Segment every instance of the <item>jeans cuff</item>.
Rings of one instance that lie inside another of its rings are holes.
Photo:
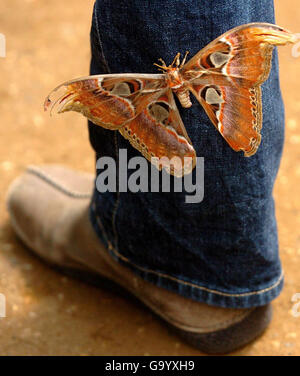
[[[224,292],[220,290],[209,288],[196,283],[184,280],[179,277],[166,274],[137,265],[119,252],[109,240],[107,236],[103,225],[100,218],[95,212],[91,204],[90,211],[90,221],[97,235],[101,241],[106,247],[110,255],[121,264],[127,267],[133,272],[145,280],[159,287],[161,287],[193,300],[215,306],[226,308],[251,308],[266,305],[279,296],[284,284],[284,275],[283,271],[265,287],[254,290],[241,293],[230,292]]]

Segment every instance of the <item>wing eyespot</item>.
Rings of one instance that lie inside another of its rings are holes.
[[[154,117],[156,121],[160,122],[160,123],[164,124],[168,121],[170,108],[168,104],[167,103],[162,101],[157,101],[159,102],[151,103],[148,107],[148,109],[152,117]]]
[[[230,60],[231,56],[229,53],[229,51],[224,52],[223,50],[222,52],[216,51],[218,52],[214,52],[208,56],[208,62],[212,68],[220,68],[222,67]]]

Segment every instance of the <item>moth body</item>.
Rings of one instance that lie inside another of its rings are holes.
[[[181,76],[180,70],[183,66],[186,60],[187,52],[182,62],[180,64],[180,52],[175,57],[172,64],[168,66],[165,63],[161,58],[163,65],[158,65],[161,70],[165,71],[167,83],[168,87],[172,89],[172,90],[177,96],[183,108],[188,108],[192,106],[190,98],[189,91],[186,86],[186,80]]]
[[[190,99],[190,95],[188,90],[184,87],[182,87],[174,92],[176,93],[176,94],[183,108],[188,108],[192,106],[192,103]]]
[[[182,106],[182,107],[187,108],[191,107],[192,105],[190,98],[189,90],[187,89],[185,85],[185,81],[181,75],[178,68],[171,67],[167,67],[169,68],[166,72],[168,85],[177,96]]]

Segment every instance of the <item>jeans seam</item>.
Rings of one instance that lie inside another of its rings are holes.
[[[117,193],[117,198],[112,212],[111,221],[114,237],[115,246],[118,250],[118,235],[116,227],[116,219],[117,211],[119,206],[120,198],[120,193],[118,188]],[[98,13],[96,3],[95,1],[94,10],[94,14],[96,26],[99,45],[101,50],[101,54],[106,67],[108,73],[112,72],[111,71],[110,69],[104,53],[102,40],[101,40],[99,24],[98,19]],[[118,136],[116,131],[114,131],[114,138],[115,152],[116,160],[118,160],[118,140],[117,138]],[[106,232],[102,223],[101,222],[103,230]],[[111,248],[113,246],[108,242],[108,245],[109,243]],[[106,237],[108,241],[107,234],[106,233]]]
[[[142,267],[133,263],[127,258],[121,254],[110,244],[109,250],[113,252],[116,256],[122,260],[122,261],[131,265],[135,268],[141,271],[148,273],[154,274],[160,277],[175,281],[175,282],[192,287],[193,288],[199,289],[206,292],[226,297],[246,297],[255,295],[259,295],[270,291],[276,288],[281,282],[283,280],[284,274],[283,270],[278,278],[275,283],[268,287],[260,290],[256,290],[248,293],[242,293],[234,294],[226,293],[201,286],[194,284],[195,283],[185,281],[173,276],[168,275],[166,274]],[[102,220],[99,218],[100,222]]]
[[[106,58],[104,54],[103,46],[101,37],[100,36],[100,30],[98,20],[98,13],[96,3],[95,1],[94,8],[94,14],[96,26],[98,39],[99,44],[103,61],[106,67],[107,71],[107,73],[110,73],[111,71],[107,62]]]
[[[112,218],[111,219],[113,231],[115,239],[115,246],[117,250],[118,248],[118,235],[116,227],[116,218],[119,205],[120,201],[120,196],[119,185],[119,181],[117,184],[117,197],[112,214]],[[119,161],[119,156],[118,141],[118,136],[117,131],[114,131],[114,142],[115,148],[116,160]],[[118,178],[119,180],[119,176],[117,174]],[[119,162],[118,163],[118,168],[119,166]]]

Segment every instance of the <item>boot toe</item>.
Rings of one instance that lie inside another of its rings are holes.
[[[59,239],[59,236],[53,236],[59,233],[60,225],[64,219],[64,215],[67,211],[77,199],[89,200],[91,196],[93,187],[93,176],[89,174],[79,173],[65,167],[53,165],[36,167],[30,167],[19,177],[14,181],[9,188],[6,202],[12,226],[16,233],[27,246],[44,258],[55,258],[49,251],[54,238]]]

